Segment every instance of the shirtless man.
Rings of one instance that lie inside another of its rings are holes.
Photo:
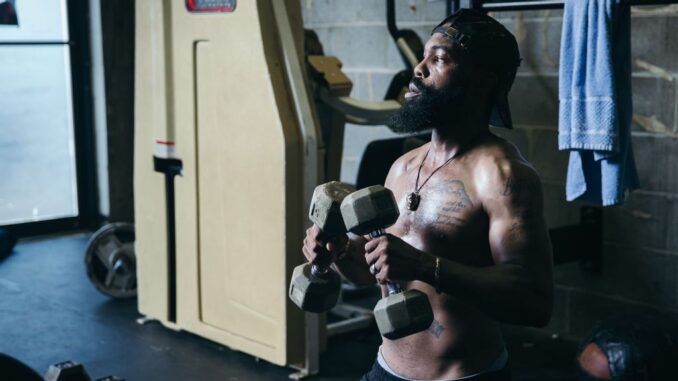
[[[384,339],[373,368],[362,380],[510,380],[507,354],[498,322],[540,327],[549,323],[552,307],[552,261],[551,246],[543,215],[541,182],[536,172],[514,145],[490,133],[488,124],[512,128],[507,98],[520,59],[515,38],[497,21],[478,11],[462,10],[445,19],[433,32],[425,47],[424,57],[414,70],[414,77],[402,108],[392,121],[393,128],[403,131],[433,130],[431,142],[402,156],[391,167],[385,185],[394,192],[401,214],[396,224],[387,230],[388,234],[375,239],[353,236],[328,243],[316,226],[308,228],[303,252],[310,262],[333,261],[344,277],[357,284],[380,284],[386,296],[386,280],[398,281],[408,289],[419,289],[428,295],[435,318],[429,329],[397,340]]]

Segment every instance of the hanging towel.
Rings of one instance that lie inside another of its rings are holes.
[[[623,203],[627,191],[638,188],[638,179],[631,147],[630,129],[632,114],[630,39],[630,5],[619,4],[621,0],[566,0],[565,5],[561,43],[559,81],[559,150],[570,150],[566,190],[567,201],[572,201],[576,199],[606,206]]]

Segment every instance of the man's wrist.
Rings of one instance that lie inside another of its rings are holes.
[[[421,271],[420,280],[431,285],[435,287],[435,276],[436,258],[435,256],[424,253],[422,260],[422,267]]]

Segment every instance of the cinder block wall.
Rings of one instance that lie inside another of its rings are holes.
[[[575,337],[582,337],[597,320],[613,314],[636,312],[678,316],[678,41],[674,36],[678,29],[678,5],[634,7],[632,14],[633,86],[634,106],[633,142],[642,188],[631,195],[624,206],[604,209],[604,268],[601,276],[584,274],[576,264],[558,266],[555,271],[556,300],[553,318],[547,330]],[[513,131],[493,130],[517,145],[523,154],[538,170],[544,183],[546,216],[550,228],[578,223],[580,203],[566,203],[564,193],[568,154],[557,150],[558,96],[558,65],[563,11],[499,12],[494,15],[516,35],[524,60],[511,93],[511,106],[517,128]],[[385,21],[385,0],[302,0],[305,26],[317,32],[327,54],[337,56],[343,61],[345,70],[354,83],[353,97],[375,100],[382,99],[392,75],[405,68],[388,34]],[[430,31],[445,15],[445,1],[428,0],[397,0],[398,27],[414,29],[425,41]],[[347,126],[341,180],[354,182],[358,163],[366,144],[372,140],[394,136],[386,127]]]

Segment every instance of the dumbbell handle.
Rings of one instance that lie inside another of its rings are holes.
[[[312,264],[311,269],[311,274],[314,276],[322,276],[326,274],[327,274],[330,269],[330,266],[321,266],[317,264]]]
[[[386,285],[387,287],[389,296],[392,295],[399,293],[403,291],[401,286],[397,283],[389,281],[387,281]],[[386,233],[385,229],[379,229],[369,233],[370,238],[376,238],[385,235]]]
[[[311,274],[314,276],[321,276],[325,274],[329,271],[329,266],[326,267],[317,265],[318,264],[312,264],[311,269]]]

